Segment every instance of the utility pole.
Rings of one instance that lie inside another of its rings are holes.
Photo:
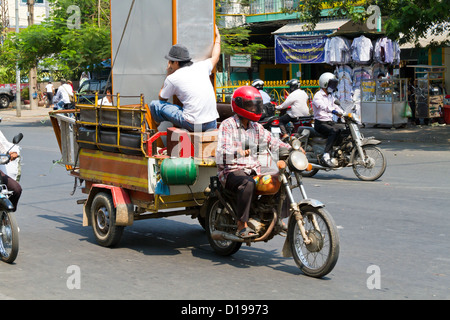
[[[18,62],[16,62],[16,115],[17,117],[21,117],[21,96],[20,89],[21,91],[20,82],[20,70],[18,64]],[[15,31],[18,35],[19,31],[19,0],[15,0]]]
[[[36,64],[30,69],[29,76],[29,92],[30,106],[31,110],[36,109],[37,109],[38,105],[37,90],[37,71]],[[34,8],[35,0],[27,0],[28,12],[28,26],[32,26],[34,23]]]

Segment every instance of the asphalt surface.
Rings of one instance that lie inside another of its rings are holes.
[[[414,125],[408,124],[403,126],[394,128],[386,126],[376,126],[368,125],[360,130],[367,137],[372,136],[379,140],[386,141],[413,142],[427,143],[450,144],[450,125]],[[3,121],[22,122],[42,122],[49,121],[49,117],[48,113],[53,109],[42,107],[32,110],[24,106],[23,106],[20,112],[20,117],[19,117],[16,109],[12,107],[5,109],[0,109],[0,116]]]
[[[382,148],[387,158],[388,166],[384,175],[378,181],[365,183],[358,180],[351,169],[320,173],[304,181],[308,197],[323,202],[335,221],[339,231],[341,252],[336,268],[324,279],[319,280],[304,276],[291,259],[283,258],[281,254],[284,238],[276,237],[269,242],[242,247],[233,257],[222,257],[214,254],[199,223],[186,216],[139,221],[126,229],[120,245],[112,250],[97,245],[91,228],[82,227],[82,207],[75,201],[86,197],[79,190],[72,196],[74,182],[63,167],[52,163],[60,158],[60,153],[48,119],[48,109],[38,107],[38,110],[23,110],[20,118],[13,109],[0,110],[3,121],[0,128],[8,138],[22,131],[25,137],[21,143],[24,163],[21,182],[24,192],[16,217],[20,226],[20,253],[14,265],[0,264],[0,299],[121,299],[176,300],[193,299],[248,301],[281,300],[283,305],[271,308],[271,317],[280,310],[298,310],[298,299],[410,299],[449,299],[449,272],[450,268],[448,232],[450,228],[447,211],[450,205],[448,178],[449,150],[448,146],[449,126],[437,127],[430,126],[398,129],[368,127],[361,129],[366,136],[372,135],[383,141]],[[170,307],[164,309],[166,313],[180,314],[180,309],[192,302],[178,301],[178,307],[170,301]],[[74,282],[69,282],[76,274],[71,267],[79,267],[80,289],[73,288]],[[376,275],[382,282],[367,282]]]

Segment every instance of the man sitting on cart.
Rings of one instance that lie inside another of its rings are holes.
[[[220,56],[220,35],[217,26],[215,28],[216,37],[212,51],[211,58],[199,62],[193,63],[188,50],[185,46],[178,44],[173,46],[165,57],[168,61],[167,74],[163,87],[159,94],[159,100],[151,101],[150,108],[152,119],[158,124],[164,121],[172,122],[174,126],[186,129],[191,132],[196,131],[206,131],[212,129],[217,129],[217,119],[219,115],[217,111],[215,92],[210,79],[210,75],[218,61]],[[179,99],[181,106],[167,102],[174,95]]]
[[[249,219],[250,207],[252,201],[255,195],[256,188],[256,184],[253,178],[255,176],[261,174],[261,165],[257,154],[252,154],[247,145],[260,145],[264,142],[274,153],[281,147],[285,147],[289,149],[290,145],[285,143],[273,136],[258,123],[262,113],[262,96],[256,88],[249,86],[244,86],[235,90],[232,99],[232,109],[235,113],[235,115],[223,121],[219,127],[218,138],[218,142],[216,152],[216,161],[218,168],[218,173],[219,179],[226,189],[232,190],[236,190],[237,202],[236,213],[239,218],[237,222],[237,235],[242,238],[250,238],[258,236],[255,231],[248,227],[247,223]],[[249,144],[244,142],[249,140]]]

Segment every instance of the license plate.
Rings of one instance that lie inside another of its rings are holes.
[[[272,127],[271,129],[271,133],[279,133],[277,134],[281,133],[281,129],[278,127]]]

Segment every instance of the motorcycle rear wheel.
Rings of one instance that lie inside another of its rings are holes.
[[[3,246],[4,254],[0,252],[1,260],[7,263],[13,263],[17,257],[19,250],[19,231],[17,223],[14,214],[11,212],[1,211],[0,230],[0,246]]]
[[[215,198],[208,202],[208,205],[205,219],[206,225],[206,232],[208,240],[211,246],[216,253],[223,256],[228,256],[233,254],[237,252],[240,248],[242,243],[226,240],[216,240],[212,239],[211,234],[215,231],[221,231],[234,234],[237,229],[237,223],[233,217],[227,211],[222,205],[219,199]]]
[[[331,272],[337,262],[339,255],[339,238],[336,226],[333,219],[326,209],[322,208],[317,208],[310,206],[306,206],[301,209],[302,216],[305,222],[305,229],[308,236],[312,242],[309,244],[305,244],[296,219],[291,218],[289,222],[288,231],[289,242],[294,260],[303,273],[309,276],[317,278],[321,278]],[[319,229],[315,229],[312,219],[313,217],[316,219]]]
[[[355,174],[360,180],[365,181],[373,181],[381,177],[384,173],[386,169],[387,164],[386,159],[383,153],[379,148],[374,145],[362,145],[364,156],[369,158],[370,160],[368,165],[363,165],[365,159],[361,159],[358,152],[354,152],[354,157],[352,161],[353,165],[353,170]]]

